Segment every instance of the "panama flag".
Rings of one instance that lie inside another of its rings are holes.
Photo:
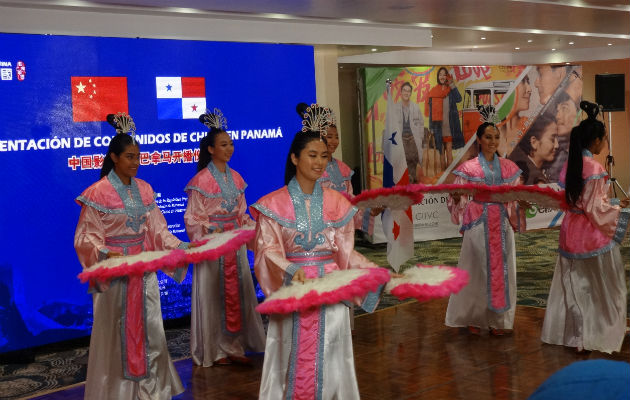
[[[196,119],[206,111],[205,78],[201,77],[156,77],[157,113],[159,119]]]
[[[382,215],[382,223],[387,242],[387,260],[394,270],[398,271],[401,265],[413,256],[414,252],[413,224],[411,207],[406,210],[393,210],[386,208]],[[402,132],[397,132],[393,120],[394,104],[391,92],[390,86],[388,84],[386,120],[382,143],[382,147],[384,155],[383,168],[383,187],[391,187],[397,185],[407,185],[409,181],[407,166],[402,138]]]

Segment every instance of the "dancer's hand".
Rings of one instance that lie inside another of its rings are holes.
[[[122,257],[123,255],[122,253],[114,251],[109,251],[107,254],[107,258],[109,258]]]
[[[518,204],[521,209],[526,210],[530,208],[531,208],[531,203],[527,201],[523,200],[518,200]]]
[[[620,200],[620,205],[622,208],[626,208],[630,206],[630,198],[625,198],[627,199]]]
[[[455,204],[459,203],[461,199],[462,194],[457,192],[455,192],[451,194],[451,196]]]
[[[374,217],[382,213],[385,208],[386,207],[375,207],[370,210],[370,215]]]
[[[294,273],[292,280],[292,282],[297,282],[303,284],[306,280],[306,278],[304,270],[301,268]]]

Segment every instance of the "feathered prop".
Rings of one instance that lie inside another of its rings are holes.
[[[214,260],[229,252],[236,250],[254,238],[255,234],[255,228],[245,227],[239,229],[213,234],[207,235],[200,240],[201,245],[197,247],[191,248],[185,251],[185,263],[198,263],[203,261]]]
[[[527,201],[548,208],[564,210],[569,208],[566,202],[564,191],[555,189],[551,187],[545,187],[534,185],[523,185],[511,186],[503,185],[451,184],[428,185],[420,184],[367,190],[362,192],[351,200],[352,204],[360,208],[377,207],[385,206],[394,209],[405,209],[411,205],[422,202],[423,193],[458,193],[473,196],[476,200],[486,202],[507,202],[519,200]]]
[[[199,246],[186,250],[178,249],[163,251],[147,251],[134,255],[110,258],[97,263],[86,269],[77,276],[83,284],[89,280],[105,281],[124,276],[140,276],[147,272],[155,272],[162,269],[174,269],[192,263],[217,259],[225,254],[236,250],[255,236],[255,230],[251,228],[243,228],[235,230],[207,235],[197,242]]]
[[[555,209],[565,210],[569,208],[566,202],[564,190],[557,190],[551,187],[546,187],[535,185],[518,185],[514,186],[502,185],[453,184],[426,185],[422,184],[407,185],[407,189],[414,192],[427,193],[459,193],[473,196],[476,200],[484,202],[498,202],[502,203],[520,200],[528,201],[543,207]]]
[[[387,282],[390,278],[389,270],[383,268],[358,268],[346,270],[338,270],[330,273],[321,278],[306,280],[305,284],[295,283],[281,288],[267,297],[265,301],[257,306],[256,310],[263,314],[285,314],[298,311],[304,311],[317,306],[336,304],[346,300],[352,300],[356,297],[360,297],[377,290],[379,286]]]
[[[388,188],[382,188],[367,190],[362,192],[350,200],[352,204],[362,209],[369,208],[374,208],[385,207],[397,210],[405,210],[414,204],[420,203],[423,198],[423,194],[419,191],[410,190],[408,186],[395,186]]]
[[[86,269],[77,276],[83,284],[88,280],[107,281],[118,277],[127,276],[141,276],[147,272],[154,272],[161,269],[173,269],[185,264],[185,252],[181,249],[163,251],[147,251],[134,255],[110,258],[99,262]]]
[[[420,301],[425,301],[438,298],[446,297],[451,294],[459,292],[469,281],[469,276],[467,272],[458,268],[446,266],[432,266],[419,264],[414,268],[407,269],[403,273],[403,277],[399,278],[392,278],[386,286],[384,290],[401,300],[409,298],[414,298]]]

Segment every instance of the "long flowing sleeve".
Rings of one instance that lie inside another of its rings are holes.
[[[589,221],[606,236],[614,240],[620,244],[628,228],[628,222],[630,213],[630,209],[623,209],[617,205],[613,205],[607,195],[609,184],[602,178],[597,179],[591,179],[586,181],[581,196],[581,207]]]
[[[83,206],[81,211],[74,238],[74,246],[80,262],[83,268],[87,268],[106,257],[109,250],[105,245],[105,232],[100,212],[89,206]]]
[[[239,225],[240,227],[247,226],[255,226],[255,222],[250,216],[247,212],[247,205],[245,195],[241,194],[238,199],[237,209]]]
[[[461,225],[462,223],[465,211],[470,199],[469,195],[462,194],[458,203],[456,203],[451,195],[448,196],[447,203],[447,207],[451,215],[451,221],[456,225]],[[453,183],[456,184],[465,184],[469,183],[466,179],[457,175]]]
[[[354,250],[354,225],[351,220],[349,223],[335,230],[334,241],[337,248],[334,257],[339,269],[342,270],[357,268],[376,268],[378,266],[359,253]],[[362,308],[367,312],[373,312],[376,308],[379,302],[382,291],[384,287],[383,284],[377,291],[369,293],[361,298],[355,298],[354,303]]]
[[[257,218],[256,233],[254,246],[255,258],[255,273],[262,290],[267,296],[282,286],[283,282],[288,278],[287,273],[292,277],[294,271],[288,272],[292,262],[287,260],[282,238],[281,227],[277,222],[261,213]]]
[[[188,247],[188,243],[181,241],[170,232],[165,219],[160,209],[157,206],[151,210],[147,216],[147,239],[148,243],[147,250],[169,250],[177,248],[185,249]],[[163,270],[163,272],[175,280],[176,282],[181,283],[185,277],[187,269],[187,266],[186,266],[172,270]]]
[[[378,266],[359,253],[354,250],[354,225],[351,220],[349,223],[335,230],[334,239],[337,250],[335,254],[335,260],[341,270],[356,268],[373,268]]]
[[[526,219],[525,210],[521,208],[517,201],[513,201],[507,204],[507,208],[508,218],[513,229],[517,232],[526,232]],[[515,187],[520,183],[520,179],[516,179],[508,184]]]
[[[188,200],[186,210],[184,216],[184,220],[188,236],[191,241],[195,241],[198,240],[209,232],[211,225],[208,218],[208,212],[206,208],[205,200],[206,198],[202,194],[195,190],[188,190]]]

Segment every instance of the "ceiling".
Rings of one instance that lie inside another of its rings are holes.
[[[215,18],[246,18],[251,21],[300,24],[291,26],[321,25],[327,30],[330,23],[337,27],[387,29],[405,28],[398,38],[413,37],[416,31],[419,37],[422,33],[431,35],[430,46],[421,43],[417,46],[409,46],[409,39],[400,47],[392,40],[386,45],[370,42],[368,38],[363,43],[359,40],[345,41],[343,31],[337,36],[338,40],[327,38],[328,43],[337,45],[340,56],[424,47],[442,51],[495,52],[546,52],[622,46],[630,50],[630,2],[619,0],[365,0],[177,0],[99,0],[93,1],[71,0],[32,0],[10,1],[0,0],[0,7],[98,12],[102,11],[150,15],[176,15]],[[293,38],[289,36],[281,42],[291,43]],[[298,42],[303,43],[308,39],[299,38]],[[244,23],[240,29],[248,29]]]

